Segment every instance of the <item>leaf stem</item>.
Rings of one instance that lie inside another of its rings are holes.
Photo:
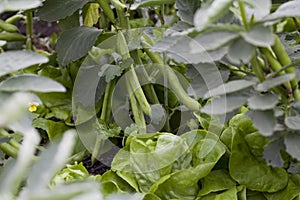
[[[27,36],[26,45],[26,49],[30,50],[34,50],[33,49],[32,41],[34,36],[33,33],[33,16],[32,11],[27,11],[25,15],[26,15],[26,38]]]
[[[108,118],[110,111],[110,101],[109,101],[110,99],[113,87],[114,83],[113,85],[113,80],[109,82],[106,86],[105,91],[104,98],[102,106],[101,117],[100,115],[100,120],[106,123],[108,123]]]
[[[238,4],[240,9],[242,21],[245,28],[245,30],[249,30],[249,26],[248,22],[245,8],[243,3],[242,0],[238,0]]]

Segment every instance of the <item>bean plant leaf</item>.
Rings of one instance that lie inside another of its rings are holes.
[[[0,0],[0,13],[1,13],[5,11],[13,11],[26,10],[36,8],[42,5],[42,0]]]
[[[103,64],[98,74],[100,78],[101,77],[105,77],[105,80],[107,83],[112,80],[116,77],[117,77],[121,76],[122,72],[123,72],[124,68],[122,68],[118,65],[106,64],[104,66]]]
[[[0,83],[0,91],[7,91],[11,92],[12,91],[26,91],[45,92],[65,92],[66,90],[64,86],[63,86],[59,83],[47,77],[40,76],[32,74],[25,74],[21,75],[17,75],[10,78]]]
[[[289,134],[287,134],[284,139],[284,143],[286,146],[286,150],[289,154],[295,158],[298,158],[296,159],[300,160],[300,145],[299,147],[300,136],[299,134],[291,133]]]
[[[251,109],[258,110],[266,110],[274,108],[278,102],[279,98],[278,95],[273,94],[269,93],[267,94],[258,94],[248,99],[248,105]]]
[[[56,21],[72,15],[75,11],[81,8],[87,3],[90,1],[88,0],[70,0],[66,1],[58,0],[47,0],[43,3],[45,4],[37,11],[37,16],[41,17],[39,18],[46,21]]]
[[[87,52],[91,49],[98,37],[101,33],[102,31],[98,29],[94,28],[86,27],[77,27],[65,31],[63,32],[57,42],[57,46],[56,48],[58,56],[58,60],[59,62],[62,66],[66,66],[70,61],[74,61],[82,57],[87,54]]]
[[[191,96],[194,92],[199,98],[204,96],[207,91],[217,87],[227,80],[229,76],[229,71],[221,70],[220,70],[212,63],[200,63],[202,64],[192,65],[188,66],[186,74],[186,76],[192,80],[190,83],[190,87],[192,87],[187,90],[191,93]]]
[[[201,112],[214,115],[219,115],[227,113],[233,111],[238,108],[245,104],[248,98],[247,96],[240,94],[229,94],[231,95],[226,95],[222,96],[219,98],[215,98],[208,104],[204,106],[201,110]]]
[[[195,14],[194,19],[194,23],[195,27],[199,30],[202,30],[207,26],[212,23],[216,21],[226,14],[233,2],[233,0],[216,0],[212,2],[211,5],[200,8]]]
[[[186,22],[190,24],[193,24],[193,18],[196,11],[200,6],[201,2],[198,0],[176,0],[176,6],[178,10],[177,13],[178,16],[180,17],[181,21]]]
[[[217,49],[219,50],[213,51],[206,51],[206,50],[200,43],[193,39],[189,37],[185,36],[169,36],[171,37],[166,37],[155,44],[152,48],[153,51],[162,52],[166,52],[169,57],[174,59],[179,62],[188,63],[198,64],[201,63],[212,63],[217,60],[221,59],[227,52],[227,48],[226,47],[222,48]]]
[[[250,60],[253,54],[255,48],[254,47],[254,46],[246,42],[243,38],[238,38],[240,39],[235,40],[230,46],[228,50],[228,54],[227,54],[229,61],[230,61],[235,64],[240,65],[238,64],[248,63]],[[241,48],[241,47],[243,47],[242,51]]]
[[[273,166],[274,167],[283,167],[284,163],[284,159],[283,161],[280,151],[281,153],[281,150],[285,150],[285,146],[284,143],[283,138],[279,138],[274,141],[271,142],[265,149],[263,154],[265,159],[269,165]]]
[[[273,78],[269,78],[267,79],[263,82],[257,85],[257,86],[256,90],[259,91],[264,92],[262,91],[267,91],[274,87],[282,84],[293,79],[295,75],[293,74],[286,74]]]
[[[1,65],[0,70],[0,76],[13,72],[18,70],[23,69],[36,64],[40,64],[48,62],[48,58],[39,54],[28,51],[8,51],[10,52],[5,52],[0,54],[0,61]]]
[[[258,26],[255,27],[250,30],[250,31],[242,33],[241,35],[245,41],[255,46],[263,47],[267,47],[274,44],[274,36],[272,32],[270,27]]]
[[[204,98],[208,98],[214,96],[218,96],[235,92],[239,91],[252,86],[256,84],[256,81],[242,80],[234,80],[221,85],[215,88],[208,91],[204,96]]]
[[[274,12],[263,19],[264,21],[275,20],[288,17],[296,17],[300,16],[299,9],[300,11],[300,1],[298,0],[293,0],[295,1],[290,1],[286,2],[279,6],[279,8]]]
[[[255,126],[261,133],[262,134],[266,136],[270,136],[272,135],[275,128],[276,122],[276,120],[275,115],[273,110],[266,110],[262,111],[258,110],[251,110],[247,112],[247,114],[252,120]]]
[[[300,116],[288,116],[290,117],[286,117],[285,120],[285,125],[289,128],[293,130],[300,130]]]
[[[272,1],[270,0],[246,0],[247,5],[250,5],[247,7],[247,11],[248,17],[250,20],[252,16],[259,20],[267,16],[270,12],[272,5]]]
[[[211,32],[208,32],[195,37],[192,39],[195,40],[198,44],[199,42],[199,46],[203,48],[204,51],[208,51],[217,49],[229,43],[236,38],[239,37],[237,33],[236,32],[226,31],[215,31]],[[193,51],[198,50],[196,49],[192,49]]]
[[[144,7],[153,6],[167,4],[171,4],[175,2],[175,0],[135,0],[134,3],[135,4],[132,4],[130,8],[133,10],[135,10],[140,7]]]

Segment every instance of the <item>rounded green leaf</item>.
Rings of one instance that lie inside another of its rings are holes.
[[[248,104],[251,109],[258,110],[266,110],[274,108],[278,102],[279,98],[277,95],[269,93],[270,94],[258,94],[248,99]]]
[[[258,85],[257,86],[256,90],[259,91],[264,92],[262,91],[267,91],[274,87],[282,84],[288,81],[290,81],[294,78],[295,74],[286,74],[273,78],[269,78],[267,79],[263,82]]]
[[[289,116],[291,117],[286,117],[285,120],[285,125],[289,128],[295,130],[300,130],[300,116]]]
[[[0,70],[0,76],[31,66],[37,64],[45,63],[48,62],[48,58],[39,54],[29,51],[8,51],[10,52],[5,52],[0,54],[0,61],[1,65]]]
[[[258,110],[251,110],[247,112],[247,114],[252,120],[255,126],[261,133],[262,134],[266,136],[271,136],[273,133],[275,129],[276,121],[275,114],[273,110],[262,110],[264,111]]]
[[[252,86],[256,84],[256,81],[242,80],[235,80],[221,85],[213,89],[208,91],[204,96],[204,98],[208,98],[214,96],[218,96],[230,93],[236,92],[241,90]]]
[[[5,11],[13,11],[26,10],[38,7],[41,5],[42,5],[42,0],[0,0],[0,13],[4,12]]]
[[[193,39],[206,51],[214,50],[224,46],[229,43],[233,40],[240,36],[237,34],[239,33],[228,31],[211,31],[213,32],[209,32],[202,34],[199,35],[194,38]],[[193,48],[192,51],[195,51]],[[197,48],[196,51],[198,50]]]
[[[246,41],[251,44],[255,46],[264,47],[269,47],[269,46],[274,44],[275,39],[270,27],[258,26],[255,27],[250,30],[250,31],[242,33],[241,35],[244,39]]]
[[[207,7],[203,7],[201,8],[195,13],[194,18],[194,22],[195,26],[198,30],[202,30],[208,25],[216,21],[226,14],[232,4],[233,0],[215,0],[213,1],[212,1],[211,5]]]
[[[228,50],[228,54],[227,54],[229,61],[231,61],[233,63],[238,65],[242,63],[248,63],[250,60],[253,54],[255,48],[254,47],[254,46],[246,42],[243,38],[239,38],[231,44]],[[242,50],[241,48],[242,46]]]
[[[299,144],[300,140],[300,135],[296,133],[297,134],[288,134],[285,136],[284,143],[286,146],[286,150],[289,154],[295,158],[298,158],[296,159],[300,160],[300,148]]]
[[[247,96],[236,94],[232,95],[226,95],[219,98],[215,98],[208,104],[204,106],[201,110],[201,112],[214,115],[219,115],[227,113],[239,108],[245,104],[248,98]]]
[[[263,19],[261,20],[264,21],[275,20],[288,17],[296,17],[300,16],[300,11],[299,13],[300,7],[300,2],[299,0],[295,0],[293,1],[289,1],[285,3],[284,3],[280,6],[279,7],[275,12],[269,15]]]
[[[25,74],[23,75],[17,75],[10,78],[0,83],[0,91],[10,91],[8,92],[17,91],[25,91],[44,92],[65,92],[66,90],[64,86],[63,86],[59,83],[49,78],[31,74]]]

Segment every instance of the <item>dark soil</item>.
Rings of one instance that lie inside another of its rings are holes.
[[[43,38],[47,37],[51,37],[53,33],[54,33],[58,34],[60,31],[60,29],[57,22],[48,22],[40,20],[34,19],[34,35],[37,37]],[[19,28],[19,32],[25,35],[26,33],[26,25],[24,20],[22,20],[14,24]],[[15,12],[8,12],[0,14],[0,19],[4,20],[16,14]]]
[[[94,165],[91,160],[91,155],[90,155],[86,157],[82,160],[82,162],[83,164],[88,171],[90,175],[94,175],[101,174],[101,175],[103,174],[111,168],[107,166],[101,162],[97,160],[95,160]]]

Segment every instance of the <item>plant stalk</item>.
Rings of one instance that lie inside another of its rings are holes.
[[[33,45],[32,43],[34,35],[33,32],[33,16],[32,11],[28,11],[27,13],[26,11],[26,38],[27,36],[26,45],[26,49],[31,50],[33,50]]]

